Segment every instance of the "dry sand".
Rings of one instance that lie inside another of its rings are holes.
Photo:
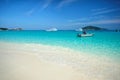
[[[26,44],[10,43],[0,42],[0,80],[120,80],[120,64],[108,58],[102,57],[104,58],[100,58],[97,56],[92,56],[70,50],[70,49],[59,47],[54,47],[42,45],[32,44]]]

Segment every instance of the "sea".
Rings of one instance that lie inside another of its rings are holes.
[[[83,54],[88,54],[100,56],[106,56],[111,58],[114,59],[120,60],[120,32],[110,31],[88,31],[88,33],[94,33],[94,36],[90,37],[77,37],[78,32],[79,33],[83,33],[81,32],[80,32],[69,30],[68,31],[66,30],[57,31],[53,32],[49,32],[40,30],[24,30],[20,31],[0,31],[0,41],[15,43],[29,43],[40,44],[54,46],[58,46],[71,49],[77,51],[85,53]]]

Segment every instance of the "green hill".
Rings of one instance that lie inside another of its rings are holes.
[[[84,30],[106,30],[106,29],[94,26],[87,26],[82,28]]]

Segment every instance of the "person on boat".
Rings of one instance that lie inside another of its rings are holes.
[[[84,29],[83,34],[87,34],[85,30]]]

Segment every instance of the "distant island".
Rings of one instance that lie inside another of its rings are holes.
[[[9,31],[7,30],[12,31],[19,31],[24,29],[20,28],[0,28],[0,31]]]
[[[82,28],[84,30],[107,30],[107,29],[94,26],[87,26]]]
[[[0,30],[4,30],[4,31],[9,29],[7,28],[0,28]]]

